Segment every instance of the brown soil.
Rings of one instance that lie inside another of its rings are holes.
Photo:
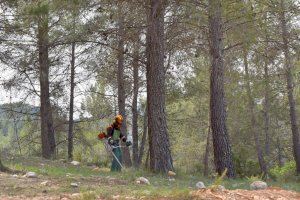
[[[280,188],[270,187],[270,188],[263,190],[257,190],[253,191],[249,190],[239,190],[241,189],[233,190],[217,191],[213,191],[210,189],[205,189],[196,191],[191,194],[193,198],[193,199],[202,200],[300,200],[300,193],[284,190]]]
[[[100,187],[106,186],[105,190],[110,190],[110,187],[117,185],[128,185],[127,181],[109,177],[105,178],[95,177],[76,177],[72,178],[63,177],[59,178],[39,176],[37,179],[31,179],[24,177],[21,175],[14,177],[10,174],[0,173],[0,200],[65,200],[80,199],[80,188],[86,187],[91,191],[94,191]],[[210,189],[206,189],[193,191],[183,199],[208,200],[300,200],[300,193],[284,190],[280,188],[271,187],[265,190],[250,191],[248,190],[234,190],[214,191]],[[101,198],[105,199],[154,199],[146,196],[136,198],[132,197],[127,197],[128,194],[120,194],[126,196],[114,195],[109,197]],[[77,182],[80,184],[79,188],[72,188],[70,185],[71,182]],[[160,198],[156,197],[155,199],[167,200],[172,198],[168,197]],[[49,182],[45,185],[40,183],[47,181]],[[101,199],[99,196],[98,199]]]

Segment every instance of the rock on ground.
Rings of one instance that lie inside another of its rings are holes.
[[[82,195],[79,193],[74,193],[70,196],[74,198],[78,198]]]
[[[150,181],[144,177],[140,177],[136,179],[136,183],[139,184],[145,184],[150,185]]]
[[[100,172],[100,168],[98,167],[96,167],[91,170],[95,172]]]
[[[43,186],[48,186],[49,185],[49,181],[45,181],[40,184]]]
[[[205,189],[206,187],[204,183],[200,181],[196,183],[196,188],[199,189]]]
[[[177,175],[176,174],[176,173],[172,171],[170,171],[169,170],[168,175],[172,177]]]
[[[37,174],[34,172],[27,172],[25,176],[28,178],[37,178]]]
[[[256,181],[252,183],[251,182],[250,189],[253,190],[259,190],[266,189],[268,186],[266,182],[260,181]]]
[[[214,189],[214,191],[222,192],[226,190],[224,186],[222,185],[217,185]]]
[[[71,183],[71,186],[75,188],[75,187],[79,187],[79,184],[77,183]]]
[[[79,166],[80,164],[80,162],[76,161],[72,161],[71,164],[75,166]]]

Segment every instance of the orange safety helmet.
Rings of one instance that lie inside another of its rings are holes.
[[[115,120],[118,124],[122,124],[123,120],[123,116],[119,114],[119,115],[116,116]]]

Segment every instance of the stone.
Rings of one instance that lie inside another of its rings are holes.
[[[96,167],[91,170],[94,172],[100,172],[100,168],[98,167]]]
[[[111,199],[120,199],[120,195],[115,195],[111,197],[113,198]]]
[[[150,181],[144,177],[140,177],[136,179],[136,183],[139,184],[143,184],[150,185]]]
[[[70,177],[72,174],[70,173],[66,173],[66,177]]]
[[[126,199],[137,199],[134,197],[128,196],[126,197],[124,198]]]
[[[171,182],[175,182],[175,178],[169,178],[168,180]]]
[[[168,175],[172,177],[177,175],[176,174],[176,173],[172,171],[170,171],[169,170]]]
[[[260,181],[254,181],[254,182],[250,184],[250,189],[253,190],[262,190],[267,188],[268,186],[266,182]]]
[[[17,178],[19,176],[17,174],[13,174],[12,177]]]
[[[27,172],[26,175],[27,178],[37,178],[37,174],[34,172]]]
[[[76,161],[72,161],[71,164],[75,166],[79,166],[80,164],[80,162]]]
[[[75,188],[79,187],[79,184],[77,183],[71,183],[71,186]]]
[[[81,194],[79,193],[74,193],[70,196],[74,199],[76,199],[81,197]]]
[[[200,181],[196,183],[196,188],[199,189],[205,189],[206,187],[204,183]]]
[[[49,181],[45,181],[40,184],[43,186],[48,186],[49,185]]]
[[[226,188],[222,185],[219,185],[216,187],[216,191],[222,192],[225,191]]]

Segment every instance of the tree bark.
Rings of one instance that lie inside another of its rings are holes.
[[[69,114],[69,121],[68,140],[68,159],[71,160],[73,159],[73,139],[74,135],[73,131],[74,125],[73,115],[74,111],[74,92],[75,84],[74,80],[75,76],[75,42],[73,42],[71,48],[72,48],[71,53],[71,64],[70,89],[70,95]]]
[[[0,172],[6,172],[7,170],[7,168],[3,165],[1,159],[1,155],[0,157]]]
[[[124,22],[122,10],[122,4],[120,4],[119,7],[118,36],[118,54],[117,52],[118,58],[118,70],[117,74],[118,90],[118,102],[119,114],[123,115],[124,120],[121,128],[121,132],[125,135],[127,136],[127,132],[126,113],[125,104],[126,98],[125,98],[124,77],[124,26],[123,24]],[[124,165],[130,167],[132,164],[129,149],[130,148],[126,147],[122,149],[123,151]]]
[[[132,127],[133,147],[133,159],[134,167],[138,167],[139,158],[138,137],[138,117],[137,104],[139,88],[139,47],[138,42],[140,41],[136,41],[134,52],[133,65],[133,77],[134,81],[133,82],[133,93],[132,112]]]
[[[49,67],[48,44],[49,44],[48,33],[49,29],[48,24],[48,12],[45,14],[41,14],[39,18],[38,25],[38,40],[39,62],[39,69],[40,91],[40,107],[41,125],[42,147],[42,156],[48,159],[54,156],[55,152],[55,140],[52,113],[50,98],[49,87]]]
[[[279,167],[283,167],[284,165],[283,157],[283,153],[281,144],[280,139],[281,138],[277,137],[277,143],[276,141],[277,145],[276,143],[277,149],[277,153],[278,165]]]
[[[258,160],[260,167],[261,171],[265,176],[267,173],[267,168],[263,155],[263,153],[259,139],[259,136],[257,128],[258,127],[255,116],[255,106],[250,85],[250,79],[249,74],[247,53],[245,49],[243,49],[243,57],[244,63],[245,77],[246,87],[248,99],[248,108],[251,120],[251,122],[250,131],[253,133],[254,137],[255,144]]]
[[[143,130],[143,134],[141,142],[139,151],[138,166],[140,166],[142,162],[142,159],[144,154],[144,150],[146,142],[147,135],[148,131],[147,120],[148,120],[147,115],[148,111],[147,110],[147,106],[146,104],[144,115]]]
[[[209,24],[210,44],[211,66],[210,89],[210,108],[211,124],[213,140],[214,154],[214,158],[216,170],[219,175],[221,175],[227,167],[227,176],[231,178],[235,177],[235,173],[234,166],[232,159],[232,155],[228,132],[226,125],[226,110],[224,90],[224,71],[223,50],[223,40],[222,42],[223,35],[222,31],[221,10],[221,0],[209,0]]]
[[[296,164],[296,172],[299,176],[300,172],[300,146],[299,131],[297,121],[297,115],[295,105],[295,101],[293,92],[294,90],[294,83],[292,74],[291,69],[291,59],[289,53],[289,49],[288,44],[289,46],[288,37],[288,32],[286,19],[285,12],[285,4],[283,0],[281,0],[281,8],[280,17],[282,33],[283,47],[284,54],[285,60],[284,64],[285,66],[285,71],[287,87],[289,106],[290,117],[292,134],[293,142],[293,151],[294,157]]]
[[[149,10],[147,18],[148,27],[147,32],[147,57],[148,61],[147,68],[147,95],[148,117],[149,138],[150,158],[150,169],[155,172],[161,172],[165,173],[173,169],[173,162],[170,149],[170,145],[166,119],[165,106],[165,80],[164,57],[164,23],[165,1],[161,0],[150,0]]]
[[[265,89],[264,94],[265,92],[264,110],[264,118],[265,124],[264,122],[265,140],[265,151],[267,156],[271,155],[270,154],[270,118],[269,114],[270,110],[270,88],[268,66],[268,62],[266,61],[265,60],[264,73]]]
[[[22,156],[22,152],[20,139],[18,131],[17,123],[16,119],[15,114],[11,115],[13,116],[14,132],[17,142],[20,156],[21,154]]]
[[[209,168],[209,154],[210,142],[211,132],[211,128],[209,124],[208,128],[207,139],[205,152],[204,156],[203,165],[204,163],[204,168],[203,175],[207,177],[208,176]]]
[[[148,149],[146,157],[145,166],[146,169],[149,169],[150,165],[149,159],[150,161],[149,157],[150,159],[150,149]]]

